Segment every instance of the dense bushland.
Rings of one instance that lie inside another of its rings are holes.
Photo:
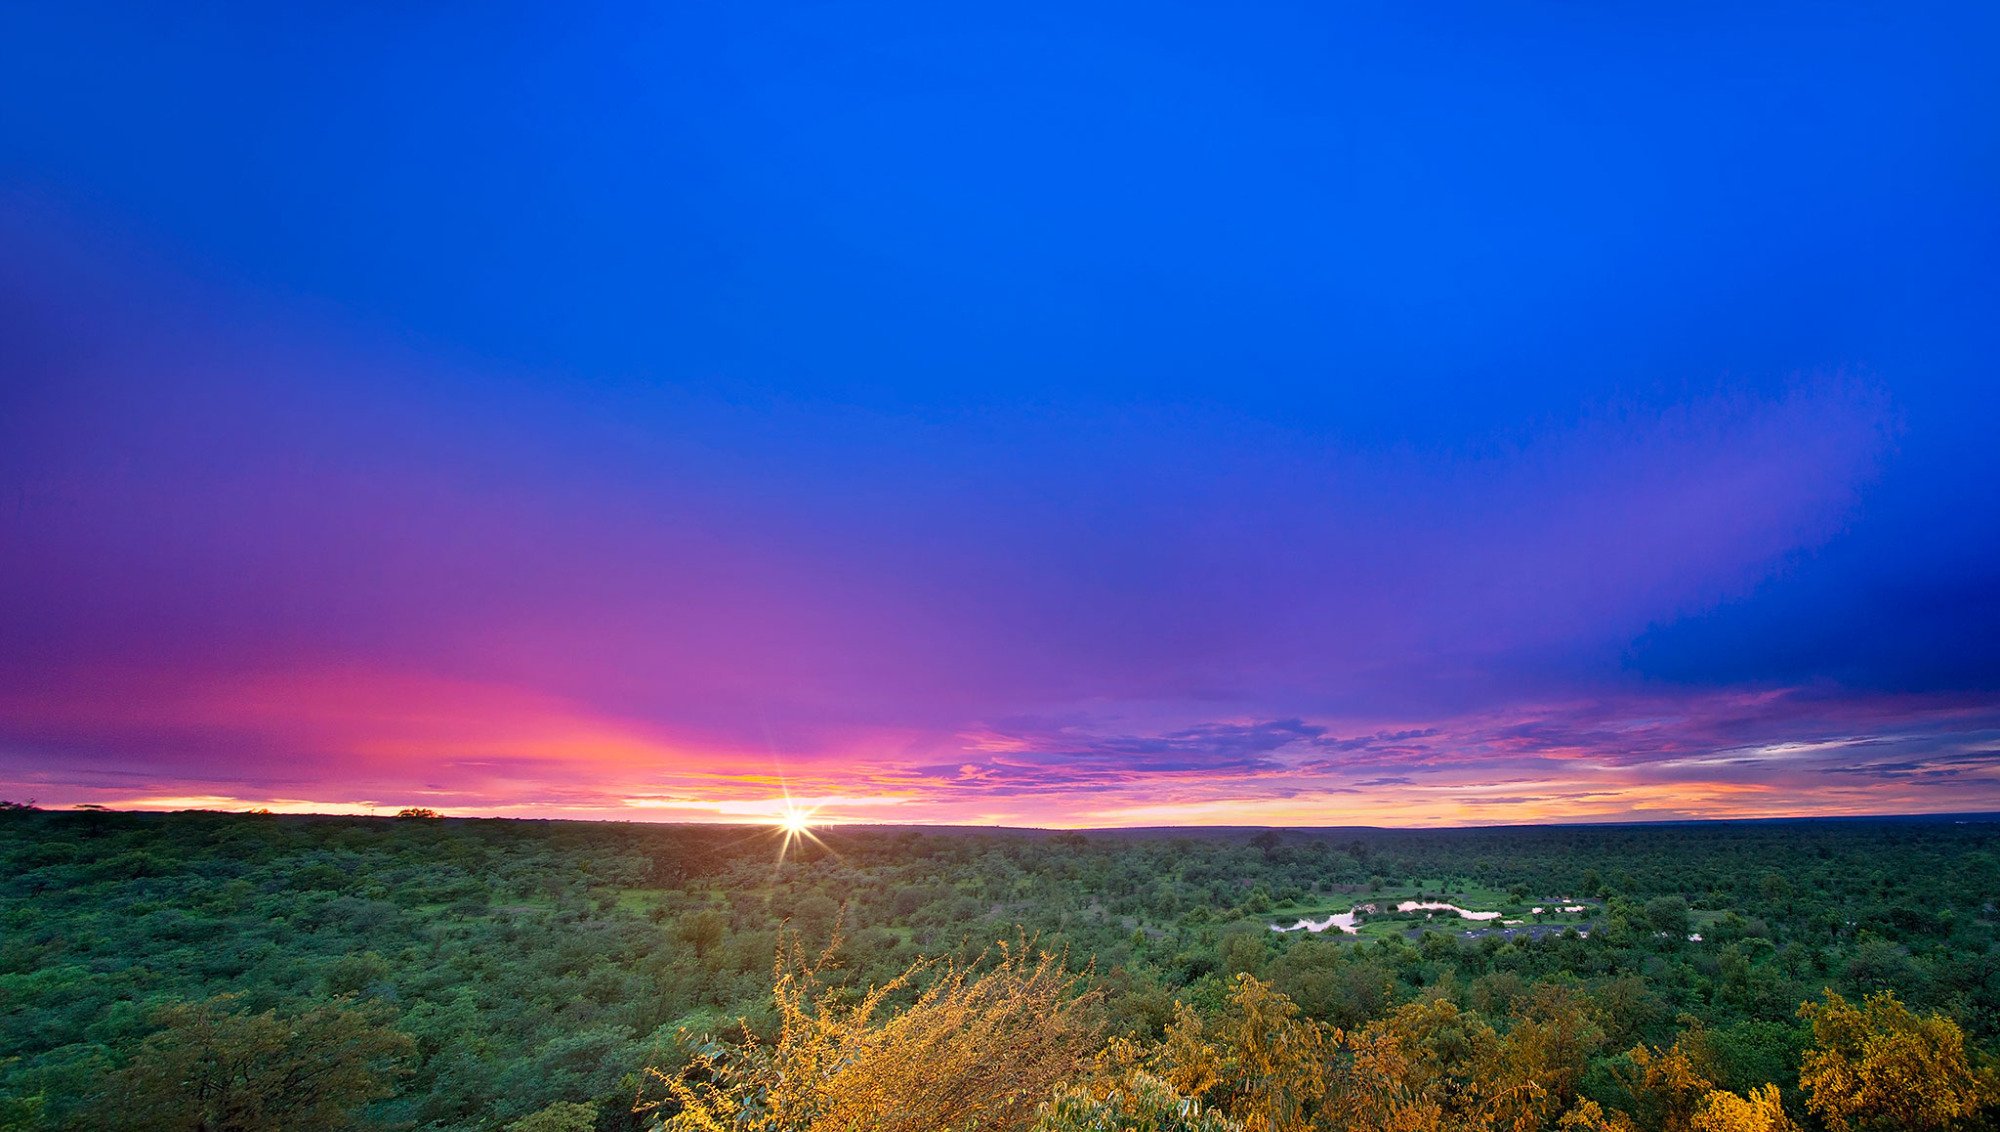
[[[209,814],[149,814],[0,812],[0,1128],[206,1128],[636,1129],[701,1115],[730,1127],[829,1127],[830,1095],[804,1100],[793,1123],[746,1124],[763,1073],[804,1018],[839,1020],[852,1042],[887,1026],[931,1060],[879,1059],[851,1114],[894,1092],[908,1065],[959,1066],[967,1089],[1049,1018],[1065,1025],[1025,1092],[994,1108],[956,1109],[977,1127],[1120,1128],[1390,1127],[1695,1129],[1812,1126],[1951,1126],[1987,1096],[1982,1059],[2000,1040],[2000,965],[1995,922],[2000,827],[1983,822],[1869,821],[1471,830],[1065,834],[836,828],[781,863],[775,834],[738,828]],[[1331,906],[1384,892],[1499,893],[1500,902],[1588,899],[1588,933],[1466,937],[1463,922],[1386,921],[1365,941],[1268,931],[1276,910]],[[815,959],[771,967],[787,927]],[[1036,953],[997,958],[996,943],[1026,939]],[[1035,957],[1066,956],[1068,976]]]

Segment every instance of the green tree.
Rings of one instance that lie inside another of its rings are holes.
[[[596,1125],[597,1110],[593,1104],[570,1102],[556,1102],[507,1126],[509,1132],[592,1132]]]
[[[203,1002],[170,1004],[154,1014],[161,1029],[141,1043],[132,1061],[110,1079],[99,1126],[161,1132],[250,1132],[280,1128],[295,1132],[365,1127],[359,1111],[369,1102],[391,1096],[393,1079],[403,1073],[415,1043],[366,1012],[343,1003],[322,1006],[285,1019],[270,1010],[254,1014],[236,1009],[236,995],[223,995]]]
[[[714,909],[704,909],[682,919],[676,929],[676,936],[692,947],[697,959],[706,959],[724,939],[728,923],[727,916]]]
[[[1686,900],[1677,895],[1665,895],[1649,900],[1645,906],[1645,918],[1649,926],[1655,931],[1664,933],[1677,939],[1684,939],[1690,928],[1690,911]]]
[[[46,1098],[38,1094],[33,1096],[21,1097],[0,1095],[0,1132],[31,1132],[42,1127],[42,1116],[46,1107]]]

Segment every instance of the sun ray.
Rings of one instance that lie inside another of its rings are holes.
[[[776,824],[782,836],[779,855],[781,863],[797,843],[808,840],[823,848],[827,847],[814,830],[817,807],[803,807],[792,802],[787,791],[784,807],[776,818]]]

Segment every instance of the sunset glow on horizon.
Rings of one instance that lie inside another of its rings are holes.
[[[1601,11],[1297,13],[1295,24],[1221,29],[1177,13],[1073,14],[1067,50],[979,13],[616,9],[481,31],[293,13],[136,15],[116,26],[57,8],[9,17],[0,144],[0,798],[62,806],[748,823],[810,835],[846,823],[1063,827],[1457,825],[2000,811],[2000,282],[1995,80],[1980,53],[1911,16],[1775,18],[1632,63],[1667,31]]]

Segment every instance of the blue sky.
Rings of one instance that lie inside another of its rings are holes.
[[[1059,822],[1337,817],[1355,804],[1410,822],[1955,808],[1988,798],[2000,677],[2000,493],[1994,493],[2000,173],[2000,17],[1988,7],[1687,6],[1639,14],[1563,6],[1380,8],[788,5],[308,7],[23,4],[0,20],[0,474],[17,503],[0,521],[10,696],[0,700],[0,785],[61,800],[210,799],[352,806],[428,798],[459,809],[699,816],[754,806],[780,770],[866,814]],[[1361,737],[1383,751],[1365,766],[1327,756]]]

